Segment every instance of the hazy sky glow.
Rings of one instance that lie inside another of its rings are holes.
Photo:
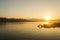
[[[60,0],[0,0],[0,17],[6,17],[19,18],[44,18],[44,16],[48,15],[55,19],[56,18],[60,18]]]

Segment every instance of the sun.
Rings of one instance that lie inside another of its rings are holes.
[[[52,18],[49,16],[45,16],[46,21],[47,20],[50,20]]]

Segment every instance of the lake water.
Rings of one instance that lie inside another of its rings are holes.
[[[13,23],[0,23],[0,40],[13,40],[14,39],[19,40],[17,39],[24,40],[59,40],[60,38],[60,28],[40,28],[36,27],[40,24],[41,24],[41,22],[17,22]]]

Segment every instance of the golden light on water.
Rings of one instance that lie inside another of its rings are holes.
[[[49,24],[49,22],[45,22],[45,24]]]

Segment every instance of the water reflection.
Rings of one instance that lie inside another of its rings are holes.
[[[42,28],[40,29],[36,26],[41,23],[39,22],[29,22],[23,23],[25,22],[21,23],[20,22],[16,23],[2,23],[0,26],[0,39],[17,39],[26,40],[24,39],[30,40],[28,39],[33,40],[37,40],[37,39],[39,40],[42,39],[40,40],[45,39],[45,40],[52,39],[60,39],[60,28]]]

